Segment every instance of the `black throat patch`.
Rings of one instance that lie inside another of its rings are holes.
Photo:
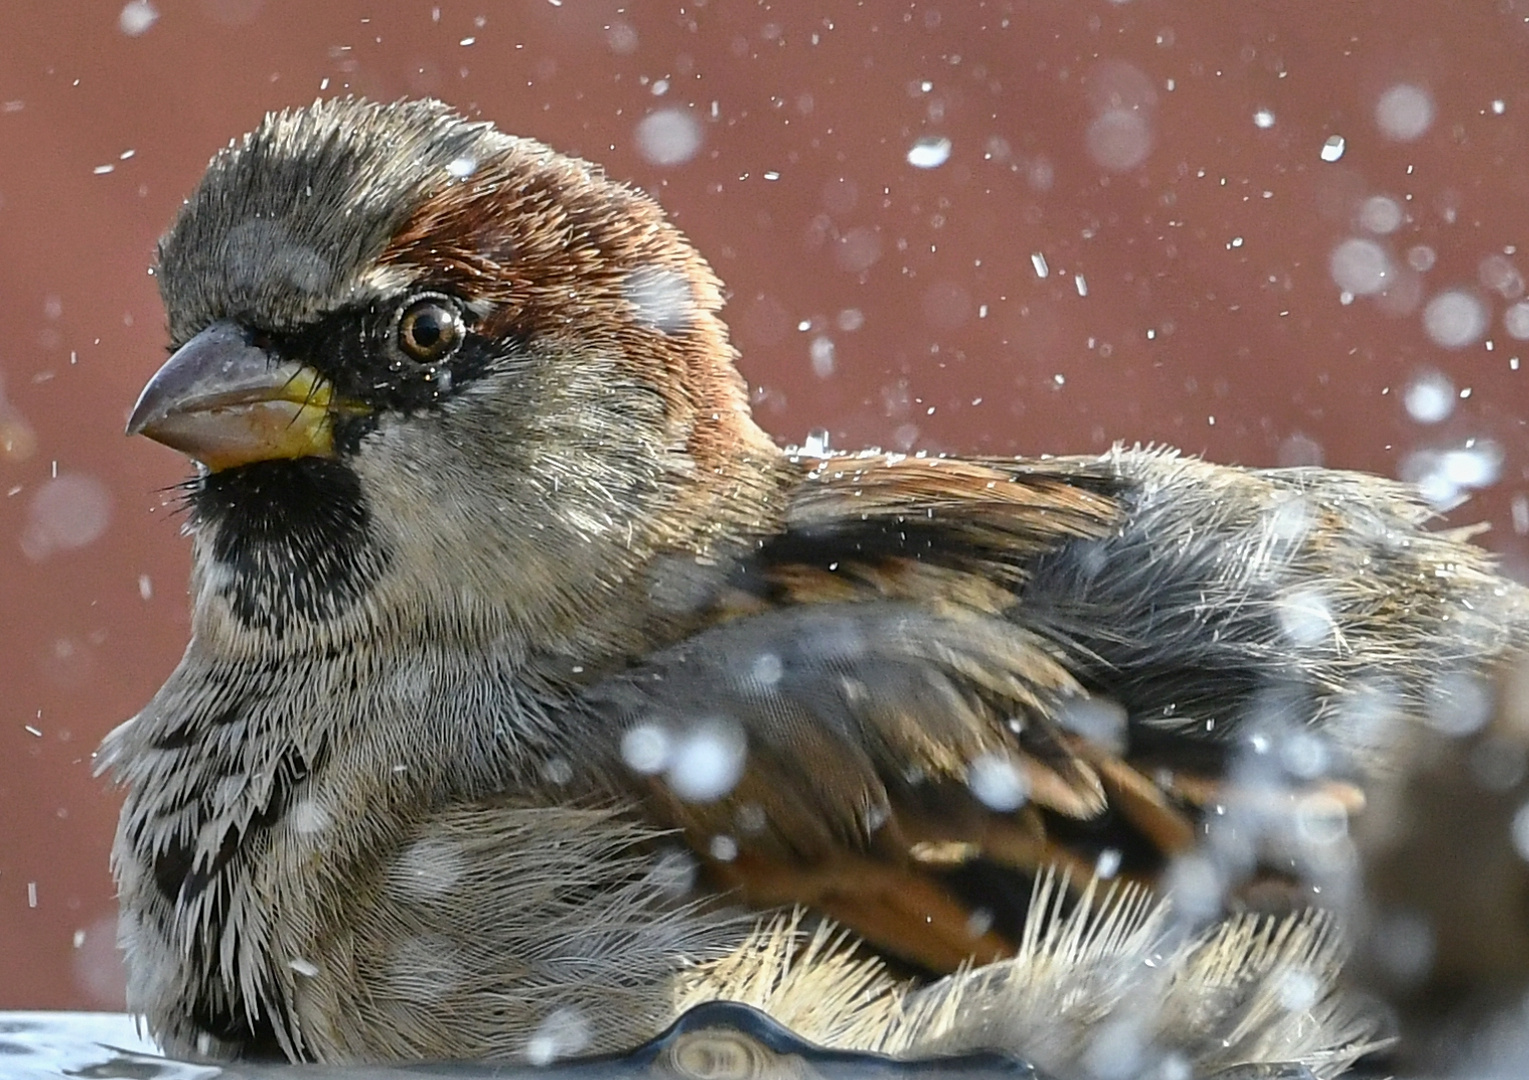
[[[379,577],[390,556],[373,532],[371,515],[357,475],[345,462],[320,457],[260,462],[208,474],[193,483],[188,500],[194,527],[210,535],[213,558],[230,576],[220,588],[236,617],[248,626],[280,633],[299,623],[329,620],[350,609]]]

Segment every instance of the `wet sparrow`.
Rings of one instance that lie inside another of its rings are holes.
[[[1222,918],[1225,906],[1301,904],[1311,886],[1352,880],[1343,824],[1386,770],[1402,764],[1424,716],[1469,695],[1525,617],[1522,596],[1460,538],[1421,530],[1427,511],[1405,487],[1349,472],[1224,468],[1159,450],[1031,460],[783,452],[751,420],[710,268],[650,198],[577,161],[431,104],[334,101],[276,115],[215,158],[161,244],[157,270],[175,353],[146,387],[128,426],[199,461],[188,491],[193,632],[185,657],[150,704],[106,739],[101,762],[128,791],[115,849],[132,1004],[172,1051],[327,1060],[516,1057],[551,1037],[559,1053],[610,1051],[647,1039],[688,1003],[722,996],[749,1000],[822,1042],[918,1053],[985,1045],[1014,1049],[1061,1073],[1087,1074],[1098,1034],[1204,1066],[1297,1059],[1337,1072],[1365,1037],[1331,988],[1336,948],[1315,916]],[[1172,913],[1132,890],[1078,895],[1093,874],[1177,889]],[[986,966],[914,989],[971,961]]]

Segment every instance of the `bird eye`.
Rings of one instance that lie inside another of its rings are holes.
[[[423,363],[438,362],[452,353],[461,343],[465,330],[460,313],[448,299],[428,298],[413,303],[402,312],[397,327],[396,338],[399,348],[410,358]]]

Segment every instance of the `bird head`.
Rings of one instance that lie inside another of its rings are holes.
[[[157,273],[174,353],[144,389],[127,428],[184,452],[201,464],[188,495],[194,546],[193,610],[199,633],[312,648],[312,630],[328,640],[390,627],[410,632],[542,635],[588,633],[605,595],[614,602],[651,559],[670,550],[699,556],[746,533],[768,511],[774,446],[752,422],[720,312],[720,282],[651,198],[545,146],[463,118],[436,101],[381,105],[345,99],[271,115],[254,131],[217,154],[159,246]]]

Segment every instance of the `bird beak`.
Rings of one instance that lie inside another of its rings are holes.
[[[282,359],[251,343],[249,332],[232,321],[216,321],[180,347],[146,384],[128,421],[127,434],[141,434],[187,454],[214,471],[265,460],[333,455],[333,414],[337,406],[331,387],[313,368]]]

